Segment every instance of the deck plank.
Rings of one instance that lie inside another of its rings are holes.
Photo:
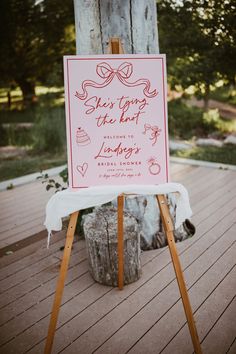
[[[47,202],[54,192],[53,190],[46,192],[45,185],[38,181],[37,181],[32,183],[9,190],[0,192],[0,207],[1,211],[0,220],[0,249],[10,245],[42,231],[46,229],[43,225],[45,217],[45,207]]]
[[[50,247],[48,250],[44,239],[43,242],[38,242],[37,245],[33,244],[32,249],[28,255],[28,253],[24,254],[24,252],[20,252],[21,254],[20,258],[12,260],[10,263],[6,263],[4,268],[1,263],[4,258],[0,259],[0,281],[12,275],[17,273],[23,269],[29,267],[34,264],[39,260],[43,259],[54,253],[55,251],[60,249],[60,247],[64,245],[65,241],[65,233],[66,232],[62,231],[57,234],[57,239],[53,244],[52,241]],[[13,255],[17,255],[19,251],[18,252]],[[23,251],[25,250],[23,247]]]
[[[229,347],[235,338],[235,329],[236,307],[236,297],[235,295],[232,301],[218,320],[202,344],[203,351],[204,351],[210,354],[225,354],[225,348]]]
[[[45,188],[45,184],[43,184],[38,180],[27,185],[21,186],[9,191],[0,191],[0,207],[2,211],[0,217],[0,249],[11,245],[34,234],[37,234],[46,229],[43,225],[45,218],[45,206],[50,197],[54,194],[54,190],[46,191]],[[185,165],[185,166],[178,164],[172,164],[172,168],[173,174],[194,169],[195,167]],[[15,218],[11,218],[13,214]],[[58,176],[54,179],[57,180]]]
[[[211,328],[227,307],[230,303],[235,295],[235,282],[236,270],[234,266],[214,290],[209,296],[198,308],[194,315],[198,326],[199,337],[201,341],[206,333],[211,330]],[[163,349],[163,354],[171,354],[174,352],[177,354],[181,354],[190,353],[192,350],[192,345],[191,341],[189,337],[189,331],[186,323],[173,337],[167,344],[164,350]],[[227,287],[227,296],[225,296],[225,290]],[[185,343],[184,348],[183,343]],[[214,353],[218,353],[217,351]]]
[[[49,281],[57,278],[58,272],[60,268],[60,262],[58,258],[52,256],[51,266],[45,267],[42,271],[31,276],[22,281],[18,284],[10,288],[1,294],[0,301],[0,308],[4,307],[28,293],[44,285]],[[72,254],[71,259],[68,277],[67,276],[67,281],[69,281],[71,275],[70,272],[70,268],[72,273],[72,269],[85,261],[87,256],[85,250],[84,249]]]
[[[143,274],[138,281],[125,287],[123,291],[95,283],[89,274],[84,242],[75,243],[68,273],[54,344],[53,353],[111,353],[179,353],[184,354],[192,353],[192,345],[169,253],[167,248],[145,252],[141,255]],[[192,219],[197,228],[197,233],[193,238],[177,244],[195,318],[203,348],[206,353],[235,353],[236,344],[234,327],[235,309],[235,257],[236,245],[235,240],[236,228],[235,224],[236,206],[236,173],[228,170],[219,170],[196,166],[183,165],[176,163],[171,165],[171,175],[173,180],[184,184],[189,192],[194,215]],[[0,258],[0,351],[4,353],[42,353],[45,341],[55,286],[62,253],[59,249],[64,243],[64,232],[54,237],[51,248],[47,251],[45,241],[41,241],[26,247],[7,257]],[[37,196],[43,185],[38,182],[30,185],[31,196],[35,196],[34,201],[29,199],[27,185],[15,190],[17,198],[23,197],[25,210],[19,208],[19,203],[12,207],[14,200],[14,190],[1,192],[0,196],[9,207],[5,212],[5,219],[0,220],[0,239],[5,232],[9,233],[9,243],[14,242],[23,237],[30,220],[32,229],[37,226],[36,220],[43,216],[45,204],[44,198],[50,196],[44,191],[44,196]],[[11,210],[16,211],[17,216],[15,225],[7,226]],[[14,233],[17,228],[19,233]]]
[[[172,264],[168,255],[168,249],[165,248],[161,253],[143,268],[143,275],[139,281],[126,287],[122,292],[117,294],[117,289],[113,289],[109,294],[93,304],[87,311],[78,313],[76,303],[82,300],[76,299],[71,305],[69,302],[65,308],[61,307],[60,317],[65,318],[67,323],[58,330],[55,341],[55,352],[59,351],[64,347],[66,343],[73,341],[77,336],[85,331],[102,317],[111,312],[113,308],[115,312],[110,315],[115,321],[122,320],[115,310],[120,302],[127,301],[127,297],[131,303],[135,297],[136,298],[135,294],[140,293],[140,301],[147,301],[147,296],[154,297],[154,287],[159,286],[160,290],[170,282],[175,280]],[[178,245],[179,250],[183,249],[181,257],[182,262],[186,259],[187,264],[190,263],[209,247],[220,235],[228,229],[228,224],[232,222],[235,218],[235,213],[232,212],[227,218],[207,234],[203,237],[199,237],[200,244],[194,238]],[[37,329],[30,328],[27,333],[23,333],[19,341],[23,341],[27,338],[31,338],[31,345],[34,340],[32,337],[37,336]],[[72,306],[74,310],[72,319],[70,322],[67,317],[67,306]],[[43,343],[32,349],[32,353],[38,353],[42,352]],[[37,323],[38,329],[41,331],[46,322],[41,323]],[[127,315],[130,310],[129,305],[126,313]],[[193,242],[194,248],[189,251]],[[208,238],[212,232],[214,237]],[[134,309],[136,312],[137,308],[135,303]],[[117,304],[117,295],[119,302]],[[161,273],[162,268],[165,270]],[[149,255],[149,252],[144,253]]]
[[[126,301],[120,306],[115,308],[112,314],[105,317],[94,326],[81,336],[72,344],[66,348],[65,353],[76,353],[77,348],[81,348],[81,352],[93,352],[95,349],[97,353],[105,353],[109,352],[120,353],[124,353],[128,351],[132,345],[152,327],[158,319],[160,319],[173,305],[173,304],[179,297],[176,281],[172,280],[161,292],[160,286],[152,286],[152,299],[147,299],[147,289],[143,288],[141,294],[135,294],[130,301]],[[193,282],[200,278],[206,267],[206,263],[213,263],[218,254],[214,253],[215,249],[210,252],[208,252],[196,262],[191,265],[191,269],[185,271],[185,277],[189,288]],[[161,340],[153,331],[145,341],[144,345],[138,348],[137,353],[143,353],[146,349],[149,353],[153,347],[159,352],[162,347],[160,346]],[[228,262],[229,266],[234,262],[234,254],[236,247],[227,253],[223,259],[221,266],[218,270],[224,269],[225,261],[229,257],[232,262]],[[182,306],[179,306],[180,312],[178,316],[173,318],[179,324],[181,320],[185,323],[185,318]],[[198,300],[204,299],[205,294],[199,294],[199,288],[195,285]],[[163,339],[166,340],[171,332],[171,326],[167,325],[168,331]],[[157,283],[165,283],[162,278],[155,279]],[[106,343],[97,350],[98,347],[106,341]],[[211,272],[207,272],[208,276],[211,277]],[[190,293],[190,299],[193,300],[191,294],[192,290]],[[216,272],[217,276],[216,280],[218,281],[218,272]],[[148,286],[153,285],[149,281]],[[192,276],[188,275],[191,270]],[[143,299],[146,303],[144,308]],[[135,347],[133,353],[137,352]],[[182,262],[185,268],[185,261]],[[167,277],[165,274],[165,281]],[[171,325],[172,321],[168,323]]]
[[[229,354],[235,354],[236,352],[236,336],[233,341],[230,345],[226,353]]]
[[[206,301],[206,299],[221,283],[234,266],[234,253],[236,250],[235,244],[232,248],[234,240],[234,233],[236,229],[228,231],[221,239],[221,242],[214,244],[209,251],[202,255],[195,263],[195,267],[191,267],[187,273],[186,271],[186,281],[188,285],[188,290],[192,308],[194,312]],[[168,311],[157,323],[150,328],[150,322],[148,318],[150,330],[146,332],[144,337],[137,341],[130,353],[143,353],[145,348],[149,353],[154,346],[158,352],[161,352],[165,347],[176,335],[180,329],[186,322],[182,304],[180,300],[168,310]],[[180,352],[179,352],[172,346],[168,353],[191,353],[193,349],[188,328],[185,333],[183,340],[187,342],[190,346],[185,345],[185,350],[180,346]],[[204,323],[207,319],[205,317],[203,322],[199,320],[199,316],[195,315],[196,323],[198,329],[200,340],[202,337],[202,333],[206,332],[206,326],[203,328]],[[199,270],[202,266],[206,272],[199,278]],[[214,252],[218,251],[223,243],[222,254],[214,254]],[[168,329],[164,338],[162,335],[162,328]],[[210,258],[213,262],[212,265],[208,266],[209,262],[206,258]],[[224,303],[222,300],[217,309],[219,312],[219,308]],[[124,332],[127,328],[127,333],[131,333],[129,329],[126,325]],[[104,346],[98,352],[99,354],[103,348],[106,353],[106,347]],[[233,291],[233,287],[231,285],[231,295]],[[137,322],[137,317],[132,320]],[[227,267],[225,267],[225,263],[227,260]],[[194,285],[190,285],[190,279],[193,284]],[[230,277],[230,281],[232,281],[233,277]],[[216,312],[214,306],[212,310]],[[208,312],[208,316],[212,312]],[[131,322],[128,326],[132,326]],[[120,335],[116,332],[116,336]],[[143,316],[140,313],[140,318]],[[144,315],[142,320],[145,320]],[[112,344],[114,340],[112,337]]]

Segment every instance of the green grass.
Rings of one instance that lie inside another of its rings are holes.
[[[211,147],[213,146],[205,147],[195,147],[189,150],[171,152],[171,155],[179,157],[184,158],[214,162],[236,165],[236,147],[232,145],[226,145],[222,147]]]
[[[22,100],[22,94],[20,89],[19,88],[15,88],[15,89],[11,91],[11,97],[12,103],[17,102],[21,100]],[[7,94],[8,90],[4,88],[0,88],[0,104],[4,105],[7,104],[7,99],[8,101]]]
[[[6,110],[4,109],[0,110],[0,124],[29,123],[31,123],[35,121],[37,116],[37,107],[35,106],[36,107],[32,107],[25,109],[18,109]]]
[[[32,127],[22,127],[18,126],[14,123],[6,126],[4,126],[0,125],[0,146],[5,146],[9,145],[18,146],[30,146],[32,145],[34,141],[32,131]]]
[[[57,155],[43,154],[39,156],[28,156],[12,160],[0,160],[0,182],[10,179],[15,178],[36,172],[39,172],[46,169],[62,165],[66,163],[66,158],[65,154]]]
[[[65,130],[65,116],[63,88],[56,88],[36,87],[37,98],[37,102],[27,108],[23,107],[21,92],[17,89],[11,92],[12,100],[12,106],[10,110],[7,106],[7,97],[5,89],[0,89],[0,125],[2,122],[6,126],[0,126],[0,133],[1,145],[27,146],[29,151],[26,156],[6,159],[0,159],[0,181],[2,181],[47,169],[53,167],[61,165],[66,163],[65,148],[66,143]],[[26,128],[19,126],[18,123],[29,123],[33,123],[32,127]]]
[[[32,133],[34,142],[33,143],[33,150],[38,153],[43,152],[48,152],[55,153],[59,152],[64,151],[66,143],[66,127],[64,110],[60,107],[51,107],[47,109],[47,113],[45,115],[42,111],[34,125],[33,131]]]
[[[49,94],[60,94],[64,91],[63,87],[50,87],[40,86],[36,86],[35,90],[37,98],[38,97],[42,95],[44,95],[42,96]],[[16,101],[22,100],[22,95],[21,91],[19,87],[14,88],[16,89],[11,90],[11,97],[13,102]],[[6,104],[7,102],[7,94],[8,90],[5,88],[0,88],[0,104]]]
[[[35,122],[38,118],[38,114],[47,115],[48,108],[55,109],[60,107],[64,113],[64,89],[55,87],[49,88],[40,86],[36,88],[37,102],[28,107],[24,107],[22,99],[21,90],[17,89],[11,92],[12,97],[12,101],[11,110],[7,106],[7,101],[6,90],[0,88],[0,123],[14,123],[31,122]]]
[[[0,146],[12,145],[17,146],[25,146],[32,147],[39,152],[48,152],[46,151],[56,152],[63,149],[66,142],[65,131],[65,116],[64,107],[40,107],[37,111],[36,117],[34,117],[35,121],[28,126],[21,125],[16,123],[4,123],[2,126],[0,123]],[[20,116],[22,116],[24,123],[30,123],[25,121],[25,117],[21,111]],[[19,113],[18,116],[19,119]]]

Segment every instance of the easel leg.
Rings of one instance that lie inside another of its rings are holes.
[[[117,215],[117,225],[118,231],[117,229],[118,237],[118,286],[121,291],[123,288],[123,275],[124,271],[123,258],[124,247],[123,242],[123,214],[124,200],[124,196],[122,195],[120,196],[118,196],[118,200],[117,202],[118,206]]]
[[[183,304],[188,324],[193,344],[195,353],[200,354],[202,353],[196,327],[195,324],[191,307],[187,291],[181,266],[176,247],[173,231],[174,230],[172,220],[170,214],[169,209],[165,195],[157,195],[157,199],[159,206],[164,227],[173,264],[178,284]]]
[[[123,213],[124,195],[118,197],[118,228],[117,232],[118,234],[118,286],[121,291],[123,288],[123,273],[124,271],[123,260]],[[123,54],[124,50],[122,46],[120,38],[111,38],[109,41],[108,50],[108,54]]]
[[[65,280],[69,263],[72,245],[73,243],[76,224],[79,212],[75,212],[71,214],[68,228],[67,233],[65,247],[59,275],[57,283],[56,293],[55,294],[50,321],[47,338],[44,353],[49,354],[51,353],[54,337],[57,322],[59,311],[60,306],[63,293]]]

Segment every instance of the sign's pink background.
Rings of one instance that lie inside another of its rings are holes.
[[[66,102],[67,136],[69,185],[73,189],[101,185],[140,184],[156,184],[168,182],[168,138],[167,117],[165,55],[104,55],[100,56],[64,56],[65,96]],[[113,79],[109,82],[110,71],[102,68],[103,77],[99,76],[96,70],[98,64],[104,63],[109,64],[110,68],[116,70],[125,62],[132,65],[133,73],[126,79],[127,85],[118,79],[117,74],[113,74]],[[87,98],[80,99],[83,92],[82,84],[91,81],[97,83],[86,85]],[[157,90],[157,95],[150,97],[146,96],[145,92],[152,92]],[[109,83],[104,87],[99,87],[106,79]],[[140,84],[130,88],[129,83],[133,84],[137,81]],[[145,85],[148,81],[150,86],[144,91]]]

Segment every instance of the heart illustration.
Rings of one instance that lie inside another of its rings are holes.
[[[77,167],[76,167],[78,172],[83,176],[81,177],[84,177],[88,168],[88,164],[87,163],[83,163],[82,167],[81,165],[77,165]]]

